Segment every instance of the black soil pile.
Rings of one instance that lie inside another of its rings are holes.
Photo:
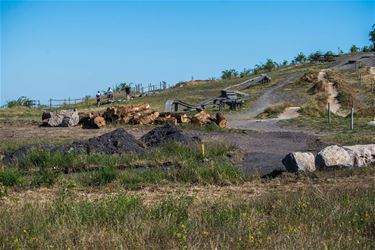
[[[145,148],[142,142],[138,141],[135,137],[124,130],[124,129],[120,128],[113,131],[91,139],[73,142],[72,144],[64,146],[62,152],[69,152],[73,151],[78,153],[89,154],[93,153],[112,154],[137,153],[141,153],[145,152]]]
[[[167,124],[163,126],[155,128],[143,136],[141,137],[141,141],[145,143],[146,145],[151,147],[158,146],[159,146],[168,142],[172,142],[172,141],[180,143],[187,146],[194,146],[200,143],[200,139],[197,137],[192,137],[183,133],[182,131],[175,126],[171,124]]]
[[[31,144],[23,146],[12,152],[7,152],[4,157],[3,159],[3,163],[6,164],[13,164],[17,163],[18,159],[22,159],[23,158],[28,154],[35,150],[49,151],[53,151],[56,150],[56,146],[51,144]]]
[[[3,159],[3,164],[16,164],[18,160],[23,159],[26,155],[35,150],[54,152],[68,153],[73,152],[81,154],[101,153],[102,154],[116,154],[139,153],[145,153],[145,147],[143,143],[139,141],[132,135],[125,131],[125,130],[121,128],[105,134],[86,140],[76,141],[71,144],[67,144],[62,146],[57,146],[49,144],[34,144],[26,145],[10,153],[6,153]]]

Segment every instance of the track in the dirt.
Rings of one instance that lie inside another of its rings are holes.
[[[275,94],[275,91],[285,86],[293,81],[297,78],[302,76],[302,73],[297,72],[289,74],[276,85],[266,90],[262,95],[256,102],[256,103],[249,108],[249,110],[232,114],[227,115],[228,122],[229,128],[244,129],[254,130],[261,131],[290,131],[289,129],[281,128],[278,124],[279,119],[257,120],[255,118],[256,116],[272,105],[277,103],[281,101],[286,101],[280,96]]]

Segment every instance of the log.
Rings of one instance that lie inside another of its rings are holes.
[[[172,117],[170,112],[162,112],[158,115],[161,117],[167,118],[171,118]]]
[[[199,113],[193,116],[191,120],[192,124],[202,126],[206,124],[210,119],[210,115],[206,112],[204,111],[200,111]]]
[[[106,124],[104,117],[100,116],[98,116],[93,119],[93,123],[99,128],[104,127]]]
[[[178,123],[188,123],[189,121],[189,119],[187,115],[185,114],[177,113],[175,114],[171,114],[173,115],[171,116],[176,118]]]
[[[216,113],[216,121],[215,121],[217,125],[221,128],[226,128],[227,126],[227,121],[225,117],[224,118],[224,113],[222,112],[218,112],[220,113]]]
[[[82,122],[82,127],[88,129],[95,129],[104,127],[106,124],[104,117],[100,116],[94,116],[94,117],[82,119],[83,123]]]
[[[170,118],[162,117],[157,117],[155,120],[155,124],[165,124],[169,123],[170,124],[177,125],[177,119],[174,117],[168,117]]]

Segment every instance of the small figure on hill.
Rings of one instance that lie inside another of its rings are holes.
[[[107,96],[110,102],[114,101],[113,100],[113,95],[114,97],[113,91],[111,87],[109,87],[107,92]]]
[[[130,93],[131,95],[130,91],[130,87],[128,86],[126,86],[125,89],[126,96],[129,101],[130,97]]]
[[[100,106],[100,102],[101,94],[99,90],[96,95],[96,105],[99,106]]]

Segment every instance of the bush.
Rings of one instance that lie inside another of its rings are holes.
[[[87,184],[97,186],[104,185],[110,183],[115,180],[117,176],[116,174],[116,170],[112,167],[103,167],[98,170],[94,171],[90,176],[89,174],[89,179]]]
[[[6,169],[0,172],[0,183],[1,183],[5,186],[14,186],[19,185],[22,181],[23,174],[18,170],[16,169]]]

